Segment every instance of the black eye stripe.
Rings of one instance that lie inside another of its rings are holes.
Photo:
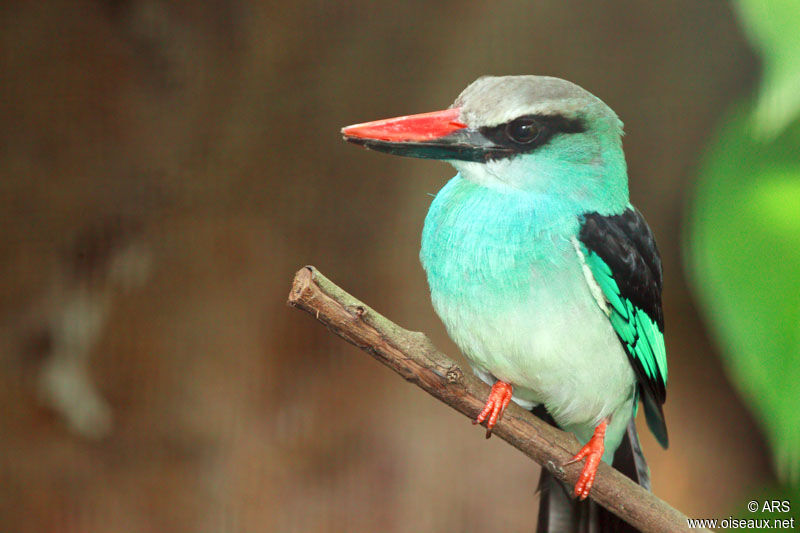
[[[553,131],[563,133],[581,133],[586,131],[586,125],[583,119],[579,118],[568,118],[561,115],[536,115],[535,118],[547,124]]]
[[[505,123],[490,127],[485,127],[478,129],[482,135],[497,145],[512,149],[514,153],[523,153],[530,152],[545,144],[556,134],[561,133],[568,134],[586,132],[585,122],[579,118],[567,118],[561,115],[526,115]],[[537,129],[537,133],[530,141],[523,137],[515,140],[514,132],[520,130],[520,125],[530,123]]]

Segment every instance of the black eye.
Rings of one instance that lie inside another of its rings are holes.
[[[509,123],[506,127],[506,135],[513,141],[520,144],[528,144],[534,141],[539,136],[541,129],[540,125],[532,118],[519,118]]]

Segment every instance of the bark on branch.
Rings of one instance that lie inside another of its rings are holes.
[[[288,305],[308,312],[334,333],[367,352],[409,381],[473,420],[481,410],[490,389],[457,363],[438,351],[424,334],[403,329],[341,289],[310,265],[297,271],[288,299]],[[602,462],[590,496],[602,506],[644,532],[675,533],[689,530],[686,516]],[[579,450],[578,442],[572,435],[552,427],[512,402],[493,433],[524,453],[561,480],[573,486],[581,470],[581,463],[562,467]]]

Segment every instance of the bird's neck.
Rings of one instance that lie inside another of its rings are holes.
[[[575,194],[567,194],[559,190],[551,192],[527,191],[505,186],[489,186],[471,181],[457,174],[437,193],[427,215],[425,225],[426,231],[458,232],[476,239],[481,236],[484,241],[496,240],[498,246],[508,247],[518,238],[528,244],[537,240],[539,235],[554,234],[569,236],[577,234],[580,216],[588,212],[599,212],[603,214],[616,214],[622,212],[628,204],[627,191],[617,197],[610,198],[606,205],[594,204],[588,208]]]
[[[540,147],[532,153],[482,162],[450,161],[463,179],[490,190],[484,192],[496,205],[519,204],[525,208],[533,206],[536,220],[541,224],[547,224],[565,214],[578,216],[587,212],[597,212],[604,215],[620,214],[628,203],[628,190],[627,167],[619,136],[602,135],[593,137],[567,139],[561,138]],[[490,195],[492,191],[500,194]]]

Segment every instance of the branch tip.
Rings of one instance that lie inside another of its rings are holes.
[[[311,292],[311,288],[313,284],[314,280],[313,280],[315,268],[312,266],[305,266],[296,272],[293,280],[292,285],[286,304],[292,307],[296,307],[298,302],[302,300],[307,293]]]

